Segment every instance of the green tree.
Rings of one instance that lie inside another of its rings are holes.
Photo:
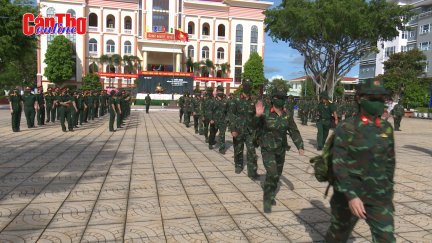
[[[409,51],[405,52],[396,53],[390,56],[388,60],[384,62],[384,74],[379,77],[383,78],[385,87],[392,92],[395,100],[398,100],[401,96],[402,92],[407,96],[411,97],[410,101],[411,100],[416,100],[412,97],[416,96],[416,94],[410,92],[415,92],[422,86],[422,82],[417,79],[423,74],[426,64],[426,57],[423,52],[417,49],[414,49]],[[427,83],[425,87],[427,94]],[[404,101],[408,102],[407,100]]]
[[[73,53],[72,44],[65,36],[61,35],[57,35],[52,42],[48,47],[46,52],[44,61],[47,65],[44,71],[44,76],[48,77],[48,80],[60,86],[64,81],[71,79],[74,69],[75,62],[72,58]]]
[[[288,93],[289,89],[289,85],[287,81],[282,79],[273,79],[273,80],[269,82],[266,86],[266,94],[271,94],[272,90],[276,89],[284,91],[286,93]]]
[[[27,1],[17,0],[12,3],[8,0],[0,0],[0,82],[0,87],[12,87],[24,85],[31,85],[34,83],[36,75],[36,65],[31,63],[36,59],[36,48],[37,40],[34,35],[32,36],[27,36],[23,34],[22,27],[22,17],[24,13],[37,13],[37,9],[27,3]]]
[[[403,92],[402,100],[402,104],[406,107],[408,108],[427,107],[429,102],[429,87],[430,79],[422,78],[416,78],[418,79],[413,79],[405,88]]]
[[[94,74],[90,73],[83,77],[83,84],[82,89],[89,90],[94,90],[102,88],[102,85],[100,81],[100,77],[96,74]]]
[[[253,52],[250,56],[247,62],[245,63],[244,68],[243,78],[252,80],[253,84],[253,91],[254,93],[258,93],[258,92],[263,86],[265,82],[264,69],[263,60],[259,54],[255,52]]]
[[[304,58],[304,69],[307,75],[311,77],[314,83],[320,91],[327,90],[330,96],[333,96],[335,85],[340,78],[345,76],[363,55],[368,52],[376,50],[377,41],[385,41],[390,40],[399,35],[398,30],[404,29],[404,25],[414,13],[409,6],[399,6],[395,3],[383,0],[317,0],[313,1],[307,0],[283,0],[279,6],[265,11],[266,19],[265,18],[266,30],[275,41],[283,41],[288,42],[290,47],[297,50]]]
[[[302,85],[301,92],[301,97],[312,97],[316,96],[316,86],[315,86],[313,81],[312,78],[308,77]]]

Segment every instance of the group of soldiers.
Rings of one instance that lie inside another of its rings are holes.
[[[63,132],[72,131],[79,125],[103,116],[109,112],[110,114],[110,131],[115,131],[113,127],[115,115],[117,114],[117,128],[121,128],[124,119],[129,116],[130,112],[131,98],[129,92],[124,90],[119,92],[112,90],[109,96],[106,90],[80,90],[70,91],[69,88],[48,88],[47,92],[43,92],[42,88],[38,88],[36,94],[32,94],[32,87],[26,87],[24,94],[22,96],[17,89],[12,90],[9,95],[10,107],[12,118],[12,128],[13,132],[20,132],[21,113],[24,111],[28,128],[35,128],[35,118],[37,118],[37,125],[42,126],[49,122],[54,123],[59,119]],[[65,123],[67,121],[67,128]]]
[[[315,122],[319,116],[318,109],[319,100],[318,102],[315,98],[309,97],[304,98],[299,98],[296,102],[298,109],[298,116],[301,121],[301,125],[308,125],[308,121]],[[358,106],[352,97],[348,97],[344,100],[340,99],[335,100],[334,104],[336,108],[336,113],[339,119],[340,120],[355,116],[358,111]]]

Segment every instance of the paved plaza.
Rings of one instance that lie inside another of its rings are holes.
[[[0,117],[0,242],[271,242],[321,242],[329,224],[329,198],[323,199],[326,184],[316,182],[308,159],[318,154],[314,148],[316,129],[311,123],[307,126],[298,125],[305,142],[305,157],[299,157],[295,148],[288,152],[276,204],[271,214],[264,214],[262,208],[262,190],[259,181],[253,181],[247,177],[245,169],[241,174],[234,174],[233,153],[231,136],[227,135],[229,149],[225,155],[218,154],[217,149],[209,150],[203,136],[196,135],[192,127],[188,128],[178,122],[178,112],[151,110],[149,115],[142,111],[133,111],[124,128],[112,133],[108,131],[108,117],[97,118],[72,132],[62,133],[59,122],[32,129],[26,129],[24,114],[20,133],[12,133],[10,125],[10,112],[2,108]],[[401,132],[395,133],[397,158],[395,206],[396,210],[395,220],[398,242],[432,242],[432,120],[411,119],[402,120]],[[360,220],[352,235],[352,242],[369,242],[371,238],[368,226]],[[258,163],[261,182],[265,173],[261,158]]]

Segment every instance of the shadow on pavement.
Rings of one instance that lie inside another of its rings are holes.
[[[430,149],[425,148],[413,145],[404,145],[403,148],[407,148],[413,150],[419,151],[427,154],[431,156],[432,156],[432,150]]]

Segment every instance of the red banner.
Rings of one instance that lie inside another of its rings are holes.
[[[189,77],[193,76],[193,73],[181,72],[172,72],[154,71],[142,71],[141,73],[142,75],[155,76],[185,76]]]
[[[194,80],[197,81],[210,82],[208,81],[221,82],[231,82],[234,80],[231,78],[225,78],[209,77],[194,77]]]
[[[175,40],[175,36],[174,34],[162,33],[147,32],[147,36],[146,34],[147,39],[151,39],[164,40]]]
[[[116,73],[111,73],[101,72],[97,72],[95,73],[102,77],[111,77],[128,78],[137,78],[138,76],[138,74],[132,74]]]

